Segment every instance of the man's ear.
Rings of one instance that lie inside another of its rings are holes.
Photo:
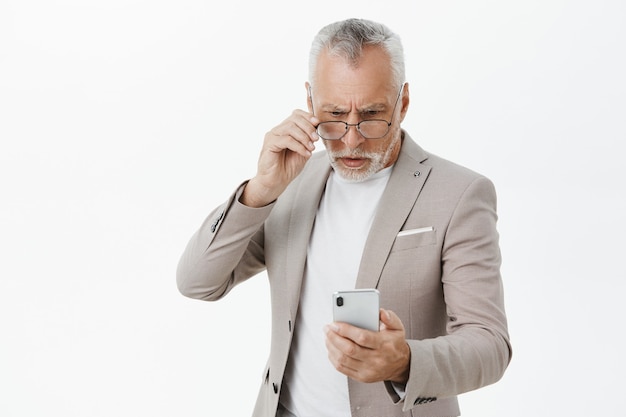
[[[408,110],[410,101],[409,94],[409,84],[410,83],[406,82],[404,84],[401,98],[400,121],[403,121],[405,117]]]
[[[312,99],[311,86],[309,82],[307,82],[309,81],[305,82],[305,86],[307,97],[307,104],[309,112],[313,113],[313,106]]]

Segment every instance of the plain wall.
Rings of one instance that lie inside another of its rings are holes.
[[[489,176],[498,188],[503,274],[514,356],[506,375],[498,384],[459,396],[464,417],[615,416],[622,412],[625,343],[622,335],[626,278],[623,266],[626,203],[623,146],[626,136],[626,24],[626,3],[620,0],[438,1],[241,1],[39,0],[1,1],[0,12],[0,415],[6,417],[39,416],[245,416],[251,413],[269,348],[270,315],[266,276],[260,274],[216,304],[181,297],[175,286],[175,267],[187,241],[211,209],[221,203],[239,183],[253,175],[263,135],[297,108],[306,107],[307,58],[311,39],[322,25],[348,17],[364,17],[384,22],[403,37],[412,102],[404,126],[424,148]]]

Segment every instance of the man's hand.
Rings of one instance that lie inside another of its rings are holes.
[[[330,361],[338,371],[353,379],[362,382],[390,381],[405,384],[409,377],[410,350],[405,338],[404,326],[398,316],[392,311],[381,309],[380,314],[381,327],[379,332],[368,331],[345,323],[336,322],[325,327],[326,345]]]
[[[262,207],[274,201],[285,189],[289,184],[301,171],[315,148],[314,142],[318,140],[316,129],[319,120],[310,113],[300,110],[295,110],[288,118],[268,132],[265,136],[263,146],[259,157],[256,176],[247,183],[240,200],[243,204],[253,207]]]

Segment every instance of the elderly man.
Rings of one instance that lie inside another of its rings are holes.
[[[401,40],[384,25],[365,20],[351,19],[325,26],[316,36],[311,49],[309,82],[305,84],[309,111],[297,110],[266,134],[254,178],[244,182],[223,205],[213,211],[190,241],[178,265],[177,280],[180,291],[187,296],[210,301],[220,299],[239,284],[265,270],[270,281],[272,308],[272,337],[270,354],[253,416],[459,416],[457,395],[498,381],[512,358],[503,300],[494,187],[487,178],[422,150],[401,127],[409,107],[409,87],[406,81]],[[353,288],[376,288],[380,294],[380,331],[367,330],[345,323],[332,321],[330,302],[332,292]],[[326,152],[313,152],[321,139]]]

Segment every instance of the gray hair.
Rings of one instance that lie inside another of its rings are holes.
[[[382,48],[390,57],[392,73],[398,88],[405,82],[405,70],[403,49],[400,37],[383,24],[363,19],[348,19],[327,25],[321,29],[312,42],[309,59],[309,81],[314,84],[315,73],[318,59],[321,52],[325,50],[334,55],[345,58],[356,66],[365,46],[377,46]]]

